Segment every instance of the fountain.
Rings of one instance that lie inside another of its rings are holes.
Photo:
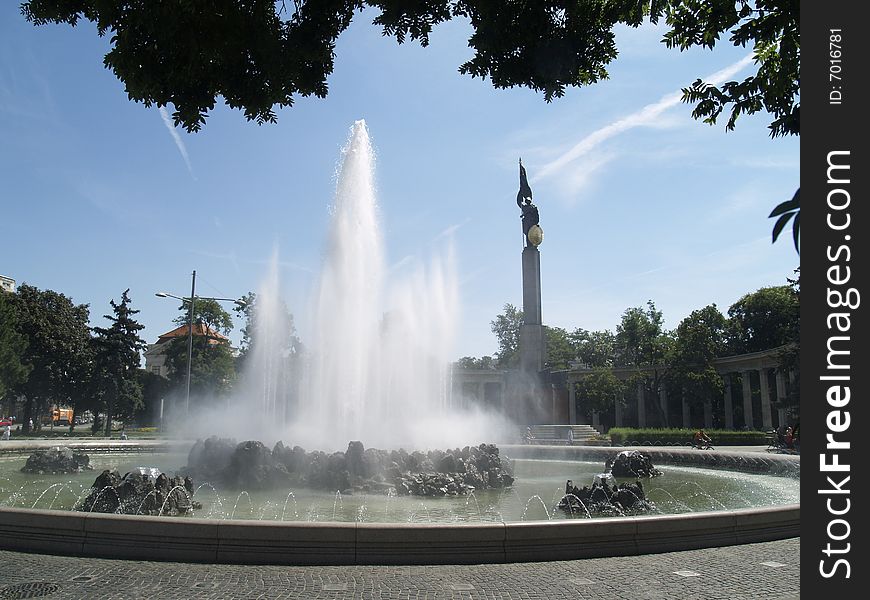
[[[227,415],[214,416],[191,423],[178,423],[179,433],[191,439],[216,435],[259,440],[270,446],[281,440],[307,448],[328,451],[342,450],[351,439],[384,450],[466,446],[505,437],[514,429],[500,414],[458,409],[450,396],[450,367],[458,318],[458,286],[449,239],[426,266],[420,261],[391,271],[387,266],[375,188],[375,156],[364,120],[353,124],[339,166],[324,261],[308,308],[302,312],[301,328],[305,330],[305,355],[298,355],[290,331],[288,307],[282,302],[277,250],[273,256],[267,277],[257,292],[250,352],[237,394],[227,402]]]
[[[543,500],[564,484],[566,468],[575,477],[595,478],[610,448],[553,448],[502,445],[499,450],[513,460],[515,481],[507,494],[504,485],[436,497],[405,495],[396,486],[359,488],[323,485],[319,491],[292,483],[269,491],[249,477],[225,489],[207,474],[193,482],[162,480],[159,488],[146,485],[153,472],[137,469],[144,459],[90,455],[95,468],[132,473],[128,479],[107,475],[103,485],[92,486],[83,473],[62,482],[30,479],[22,484],[16,468],[8,477],[0,470],[0,547],[121,558],[291,564],[497,562],[598,556],[744,543],[799,535],[799,463],[796,457],[766,457],[764,462],[721,453],[655,452],[657,462],[671,465],[664,484],[647,492],[656,498],[655,516],[596,518],[573,488],[565,512]],[[497,415],[461,410],[450,399],[448,370],[458,314],[457,283],[450,249],[401,280],[387,268],[374,186],[374,155],[364,121],[357,121],[343,149],[324,264],[310,308],[304,360],[295,352],[288,311],[281,300],[277,253],[256,300],[251,351],[239,394],[211,418],[192,423],[178,419],[179,433],[192,439],[216,436],[244,440],[244,455],[257,464],[278,441],[315,449],[324,461],[347,447],[343,460],[353,463],[365,447],[391,452],[465,447],[496,440],[512,426]],[[215,446],[214,453],[204,452],[200,466],[218,473],[231,455]],[[182,457],[156,454],[149,459],[164,472],[187,465],[187,449]],[[408,489],[447,489],[442,479],[408,480]],[[72,504],[85,509],[72,513],[57,497],[75,495],[77,484],[82,491]],[[283,446],[285,468],[298,452]],[[97,514],[102,504],[105,509],[142,515]],[[194,493],[205,486],[208,491],[194,501]],[[714,471],[725,466],[747,472]],[[703,460],[710,469],[692,466]]]

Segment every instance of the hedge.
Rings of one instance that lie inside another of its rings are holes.
[[[647,428],[641,429],[633,428],[617,427],[609,429],[608,433],[614,445],[653,445],[674,446],[691,445],[696,429],[678,428]],[[705,433],[712,439],[712,445],[764,445],[768,443],[768,436],[766,432],[757,430],[741,431],[718,429],[705,429]]]

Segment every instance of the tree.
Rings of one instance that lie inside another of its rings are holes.
[[[495,370],[497,367],[496,363],[491,356],[485,356],[478,358],[469,356],[465,356],[457,360],[456,365],[458,368],[466,370]]]
[[[551,371],[568,369],[576,357],[576,353],[566,330],[562,328],[546,326],[544,328],[547,352],[547,359],[544,368]]]
[[[254,292],[250,292],[238,301],[233,309],[245,321],[241,331],[242,337],[236,362],[236,370],[241,371],[245,362],[254,348],[259,344],[265,345],[268,353],[276,355],[283,359],[296,359],[302,352],[302,344],[296,330],[293,315],[285,303],[280,300],[269,309],[262,307],[258,304],[258,296]],[[259,314],[262,309],[271,314]],[[261,319],[263,326],[256,326]],[[266,339],[257,339],[264,335]]]
[[[663,329],[663,313],[656,309],[652,300],[647,302],[647,308],[639,307],[626,309],[616,333],[616,365],[633,368],[633,382],[642,384],[644,391],[642,401],[654,409],[663,423],[667,420],[658,401],[649,403],[649,399],[657,396],[668,374],[669,366],[667,359],[671,350],[673,342],[672,336]]]
[[[727,127],[732,129],[738,116],[766,109],[773,115],[772,136],[793,133],[799,125],[799,6],[798,0],[611,0],[536,0],[428,0],[420,3],[401,0],[294,0],[292,9],[271,0],[223,0],[218,4],[203,0],[165,0],[161,2],[82,0],[26,0],[20,8],[25,18],[36,25],[63,23],[74,26],[83,19],[96,23],[99,36],[110,34],[112,47],[103,62],[125,86],[128,97],[147,106],[174,104],[173,121],[191,132],[199,130],[221,95],[230,107],[243,110],[246,118],[260,123],[276,121],[274,107],[292,106],[295,96],[326,97],[337,37],[349,26],[355,14],[367,6],[380,11],[373,22],[400,44],[410,38],[427,47],[433,26],[457,18],[468,19],[473,31],[467,43],[475,55],[459,67],[459,73],[489,79],[496,88],[526,87],[542,92],[547,102],[564,94],[566,87],[589,85],[608,78],[607,66],[617,57],[614,29],[619,25],[638,26],[648,20],[654,24],[664,18],[669,28],[662,42],[682,50],[697,46],[713,48],[723,34],[729,34],[732,45],[753,45],[758,71],[742,82],[729,82],[718,88],[697,83],[683,92],[685,101],[697,102],[694,117],[713,123],[726,106],[733,106]]]
[[[491,323],[491,330],[497,337],[499,349],[496,354],[498,368],[516,368],[519,364],[519,341],[520,329],[523,319],[523,312],[509,303],[504,305],[503,312],[497,316]]]
[[[194,304],[193,324],[194,332],[191,348],[192,361],[190,371],[190,384],[191,394],[206,396],[229,391],[235,378],[235,363],[231,347],[225,335],[229,333],[233,324],[230,316],[216,300],[197,298]],[[166,363],[170,370],[169,378],[177,385],[185,384],[188,371],[188,337],[176,337],[169,345],[166,354]],[[185,300],[179,308],[180,314],[174,321],[177,325],[190,325],[189,303]]]
[[[238,357],[241,361],[248,354],[254,329],[254,307],[257,297],[254,292],[249,292],[238,300],[232,310],[237,313],[237,316],[243,319],[244,324],[241,330],[242,337],[239,347],[239,355]]]
[[[780,369],[786,373],[792,373],[794,382],[800,382],[800,323],[798,310],[798,319],[793,320],[790,329],[786,334],[788,341],[779,354]],[[777,398],[777,406],[785,408],[794,416],[798,418],[800,411],[800,385],[791,385],[785,398]],[[795,279],[787,278],[788,283],[799,305],[800,291],[800,267],[795,270]]]
[[[788,285],[783,286],[766,287],[745,295],[732,305],[728,311],[729,320],[728,327],[730,353],[737,354],[766,350],[794,343],[798,338],[800,323],[800,307],[797,289]]]
[[[160,425],[160,402],[167,397],[173,384],[167,379],[159,375],[147,371],[140,368],[138,372],[140,385],[142,392],[142,407],[136,412],[135,417],[138,422]]]
[[[88,304],[76,305],[65,295],[49,290],[41,290],[23,283],[11,297],[17,318],[18,333],[28,341],[22,356],[23,362],[33,367],[29,377],[15,386],[12,392],[25,397],[23,422],[27,432],[30,419],[37,416],[53,402],[75,404],[86,396],[92,357],[90,337]]]
[[[17,327],[18,323],[10,293],[0,290],[0,400],[4,397],[8,391],[27,380],[31,367],[25,362],[23,358],[27,345],[27,339],[19,332]]]
[[[616,378],[612,370],[607,367],[600,366],[594,368],[592,372],[577,383],[576,391],[578,399],[582,398],[586,407],[592,411],[605,412],[614,406],[614,402],[624,403],[624,396],[626,389],[625,383]]]
[[[103,400],[105,419],[105,435],[110,437],[113,418],[128,419],[143,406],[141,386],[138,371],[141,359],[140,352],[147,346],[137,333],[145,328],[132,317],[140,311],[130,308],[129,288],[122,293],[120,304],[110,299],[113,315],[103,315],[111,324],[108,328],[94,327],[96,352],[95,358],[94,377]]]
[[[592,331],[579,328],[569,334],[569,340],[577,357],[585,366],[593,368],[598,367],[609,367],[613,365],[615,350],[615,336],[610,330]]]
[[[207,298],[195,298],[193,314],[194,326],[200,325],[205,328],[207,336],[217,332],[226,335],[233,329],[233,323],[230,314],[215,300]],[[189,300],[185,299],[179,309],[182,313],[172,321],[179,325],[189,326],[190,322]]]
[[[234,359],[228,341],[204,335],[194,335],[192,346],[192,360],[190,374],[191,380],[190,385],[191,395],[209,396],[229,391],[235,378],[235,368]],[[169,378],[175,385],[182,385],[186,383],[188,359],[188,342],[186,338],[176,338],[168,346],[166,356],[166,363],[170,370]]]
[[[694,406],[698,407],[715,396],[721,395],[723,388],[722,379],[713,365],[713,360],[725,353],[726,343],[726,320],[714,303],[699,310],[695,310],[678,325],[675,331],[673,347],[670,358],[671,365],[668,375],[669,382],[680,391],[684,399]]]

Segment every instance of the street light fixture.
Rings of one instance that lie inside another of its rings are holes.
[[[192,281],[190,297],[182,297],[166,292],[158,292],[154,294],[158,297],[169,297],[184,301],[189,301],[189,310],[188,319],[189,323],[188,332],[188,355],[187,366],[185,411],[189,415],[191,377],[192,353],[193,331],[193,321],[195,301],[197,297],[195,293],[196,270],[192,271]],[[240,299],[209,297],[198,297],[202,300],[226,301],[233,302],[240,306],[245,306]]]

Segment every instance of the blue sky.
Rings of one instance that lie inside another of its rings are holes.
[[[459,75],[456,68],[470,57],[467,26],[459,21],[436,27],[428,49],[382,37],[369,12],[359,15],[339,40],[328,99],[298,99],[296,106],[278,112],[279,124],[258,126],[228,107],[218,107],[197,135],[169,128],[159,110],[128,101],[122,85],[101,63],[109,41],[97,37],[93,25],[33,27],[19,15],[17,3],[2,3],[0,17],[0,273],[41,288],[53,289],[91,307],[92,324],[102,324],[110,302],[128,288],[148,343],[170,328],[179,303],[155,297],[155,291],[189,294],[191,270],[197,270],[197,294],[234,298],[258,287],[277,246],[285,298],[292,312],[301,313],[320,269],[339,153],[355,120],[366,119],[378,159],[377,181],[388,263],[397,271],[432,254],[446,234],[453,237],[459,273],[462,316],[456,356],[493,354],[498,348],[489,324],[507,302],[521,306],[520,260],[522,237],[517,205],[519,156],[526,166],[545,235],[541,249],[544,323],[565,328],[615,329],[625,309],[654,300],[671,328],[693,310],[715,302],[723,312],[742,295],[764,286],[784,284],[799,261],[789,238],[770,244],[771,207],[790,197],[799,184],[799,139],[769,139],[766,114],[740,118],[735,132],[694,121],[677,92],[698,77],[746,77],[748,49],[730,47],[680,52],[661,45],[662,27],[619,30],[619,56],[610,68],[611,79],[548,103],[528,89],[495,90],[488,81]]]

